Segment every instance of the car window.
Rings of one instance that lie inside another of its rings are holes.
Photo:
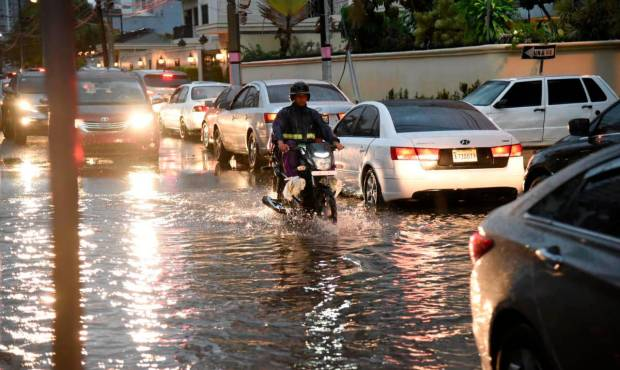
[[[364,107],[361,106],[354,109],[343,117],[337,126],[334,131],[335,135],[341,137],[350,136],[354,136],[354,130],[355,126],[363,111]]]
[[[45,76],[21,76],[19,83],[19,87],[20,93],[29,94],[44,94],[46,90],[45,89]]]
[[[184,103],[186,100],[188,94],[189,88],[187,87],[183,87],[179,93],[177,97],[177,103]]]
[[[232,87],[228,87],[219,94],[214,103],[214,106],[221,109],[226,102],[231,100],[227,97],[232,94],[231,93]]]
[[[138,80],[101,78],[96,78],[85,76],[79,76],[77,87],[78,101],[78,105],[124,105],[147,104],[148,101],[142,86]]]
[[[504,107],[507,108],[530,107],[538,106],[542,105],[542,83],[541,79],[536,81],[529,81],[517,82],[511,86],[507,93],[502,98],[505,102]]]
[[[497,128],[488,118],[478,111],[472,108],[466,109],[444,106],[431,106],[407,104],[401,104],[397,105],[386,105],[392,119],[396,133],[442,131],[481,130],[497,130]]]
[[[176,103],[180,92],[181,90],[181,88],[177,88],[171,96],[169,100],[169,103]]]
[[[620,176],[620,159],[614,159],[589,171],[584,175],[577,176],[544,198],[530,210],[530,213],[536,215],[566,224],[613,237],[620,238],[620,228],[617,227],[617,223],[620,218]]]
[[[569,104],[586,102],[588,101],[580,79],[576,78],[572,78],[568,79],[551,79],[547,80],[548,94],[549,105]]]
[[[487,81],[482,85],[463,99],[466,102],[476,106],[487,106],[491,104],[505,89],[509,85],[509,81]]]
[[[598,134],[616,133],[620,133],[620,104],[618,103],[605,112],[604,112],[600,119],[596,132]]]
[[[175,88],[179,86],[190,82],[186,74],[159,73],[161,74],[148,74],[143,77],[144,82],[147,87],[158,88]]]
[[[321,101],[347,101],[346,97],[333,86],[328,84],[309,84],[311,99],[312,102]],[[291,101],[289,96],[291,84],[284,84],[282,85],[272,85],[267,87],[267,92],[270,103],[286,103]]]
[[[239,109],[244,107],[244,101],[248,93],[249,89],[250,88],[245,88],[245,89],[241,91],[241,93],[237,96],[232,104],[231,109]]]
[[[376,107],[370,106],[366,106],[366,108],[363,112],[354,128],[353,136],[364,137],[374,137],[378,136],[378,111]]]
[[[258,107],[259,103],[259,93],[258,91],[255,87],[251,86],[248,89],[248,91],[243,103],[244,108],[245,107],[250,108]]]
[[[197,100],[212,99],[218,97],[219,95],[225,88],[224,86],[196,86],[192,88],[191,95],[191,100]]]
[[[607,99],[606,95],[596,82],[591,78],[584,78],[582,79],[585,85],[588,92],[589,98],[590,96],[590,101],[595,102],[597,102],[606,101]]]

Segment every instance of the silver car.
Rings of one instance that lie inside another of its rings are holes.
[[[268,152],[268,144],[272,129],[272,124],[279,110],[291,104],[289,97],[290,86],[297,80],[278,80],[256,81],[246,84],[232,101],[230,109],[220,111],[215,120],[211,136],[214,144],[214,156],[220,162],[227,162],[234,155],[241,155],[247,158],[247,162],[251,170],[257,168],[264,160]],[[322,114],[324,120],[333,128],[338,121],[353,105],[346,95],[339,89],[331,83],[315,80],[303,80],[310,88],[311,97],[309,107],[314,108]]]

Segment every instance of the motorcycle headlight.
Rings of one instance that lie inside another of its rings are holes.
[[[322,171],[331,170],[332,165],[330,157],[326,158],[320,158],[314,157],[313,160],[317,169],[317,170]]]
[[[138,129],[142,129],[147,127],[151,125],[153,121],[153,115],[149,113],[135,113],[130,116],[128,120],[128,124],[131,128]]]

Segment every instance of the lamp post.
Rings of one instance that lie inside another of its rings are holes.
[[[204,46],[208,41],[207,37],[203,34],[202,34],[198,41],[201,45],[201,46],[199,54],[200,66],[198,70],[199,76],[199,80],[205,81],[206,72],[205,61],[204,62],[205,55],[204,50]]]

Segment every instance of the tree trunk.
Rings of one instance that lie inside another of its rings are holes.
[[[538,6],[540,7],[548,21],[552,23],[552,19],[550,14],[546,8],[542,0],[538,0],[537,3]]]

